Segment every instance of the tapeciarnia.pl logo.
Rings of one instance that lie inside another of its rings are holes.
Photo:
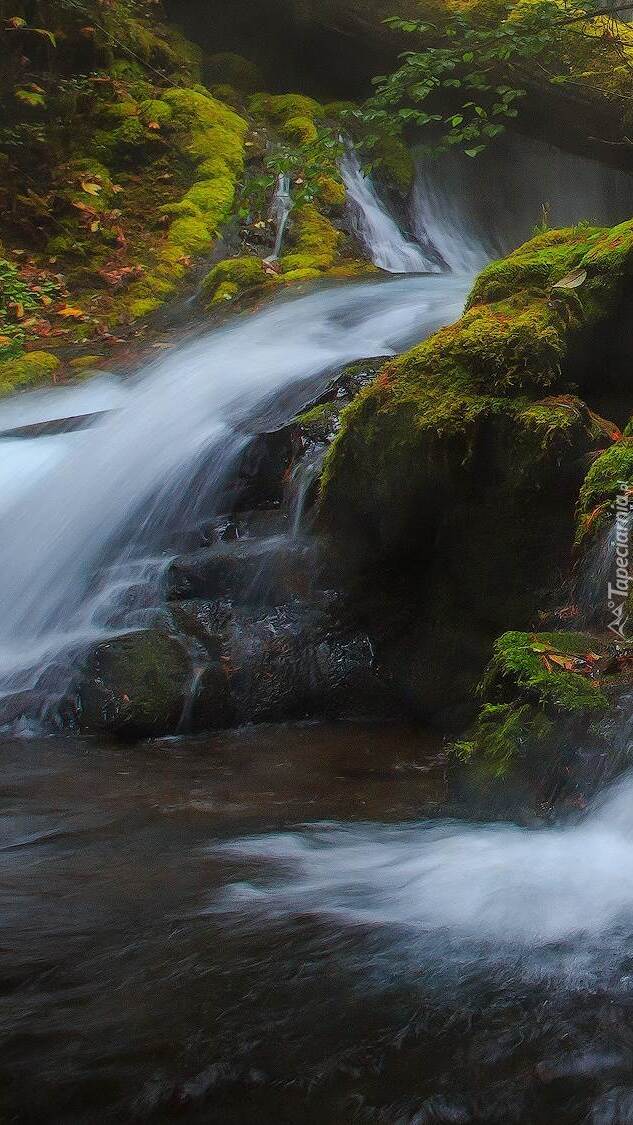
[[[616,500],[616,514],[612,533],[613,539],[615,569],[607,588],[607,603],[611,616],[608,628],[620,638],[625,640],[625,631],[629,616],[627,611],[628,597],[633,575],[630,568],[630,533],[632,497],[631,488],[627,482],[619,482],[619,490]]]

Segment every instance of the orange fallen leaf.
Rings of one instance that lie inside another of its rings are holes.
[[[551,652],[548,656],[549,661],[557,666],[562,668],[567,671],[573,671],[576,667],[576,662],[572,659],[563,657]]]
[[[154,121],[150,121],[148,124],[148,129],[153,130],[160,130],[160,125],[158,122]]]
[[[80,308],[71,306],[66,306],[59,310],[57,315],[68,318],[83,318],[85,314]]]

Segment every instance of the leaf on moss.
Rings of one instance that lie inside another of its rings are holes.
[[[66,306],[59,310],[58,309],[58,315],[66,318],[83,318],[85,314],[82,309],[72,306]]]
[[[572,271],[552,286],[553,289],[574,289],[579,287],[583,284],[587,277],[587,271],[581,267]]]

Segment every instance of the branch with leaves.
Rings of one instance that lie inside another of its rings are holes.
[[[590,96],[611,100],[620,110],[630,98],[630,71],[633,67],[633,33],[615,17],[618,12],[633,10],[633,2],[607,7],[595,0],[579,0],[569,7],[554,0],[542,0],[518,6],[506,0],[492,10],[468,12],[448,12],[441,22],[393,17],[385,21],[395,31],[412,37],[415,47],[401,54],[396,71],[373,80],[377,91],[356,114],[369,130],[398,132],[408,125],[424,129],[429,137],[427,151],[434,156],[455,147],[475,158],[520,115],[523,102],[534,85],[579,88]],[[613,75],[626,72],[627,78],[619,91]]]

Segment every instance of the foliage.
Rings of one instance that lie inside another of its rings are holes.
[[[535,82],[556,87],[570,84],[607,95],[611,92],[611,77],[593,74],[586,56],[608,51],[611,70],[624,69],[630,82],[633,60],[629,55],[632,42],[627,27],[605,14],[601,0],[578,0],[571,9],[558,0],[528,0],[519,4],[504,0],[500,3],[441,10],[438,20],[390,18],[386,21],[396,32],[412,36],[416,46],[400,55],[400,66],[392,73],[375,79],[376,93],[355,115],[375,131],[365,142],[372,148],[385,131],[394,133],[408,124],[430,130],[428,153],[438,154],[456,146],[474,158],[520,114],[521,102]]]
[[[293,204],[298,207],[312,203],[329,189],[330,198],[333,177],[336,173],[337,162],[342,154],[342,144],[339,136],[326,126],[314,126],[314,133],[310,132],[308,139],[295,142],[282,139],[272,142],[263,159],[263,169],[260,174],[248,176],[243,187],[242,217],[253,211],[262,213],[267,207],[280,175],[287,175],[291,183]]]

